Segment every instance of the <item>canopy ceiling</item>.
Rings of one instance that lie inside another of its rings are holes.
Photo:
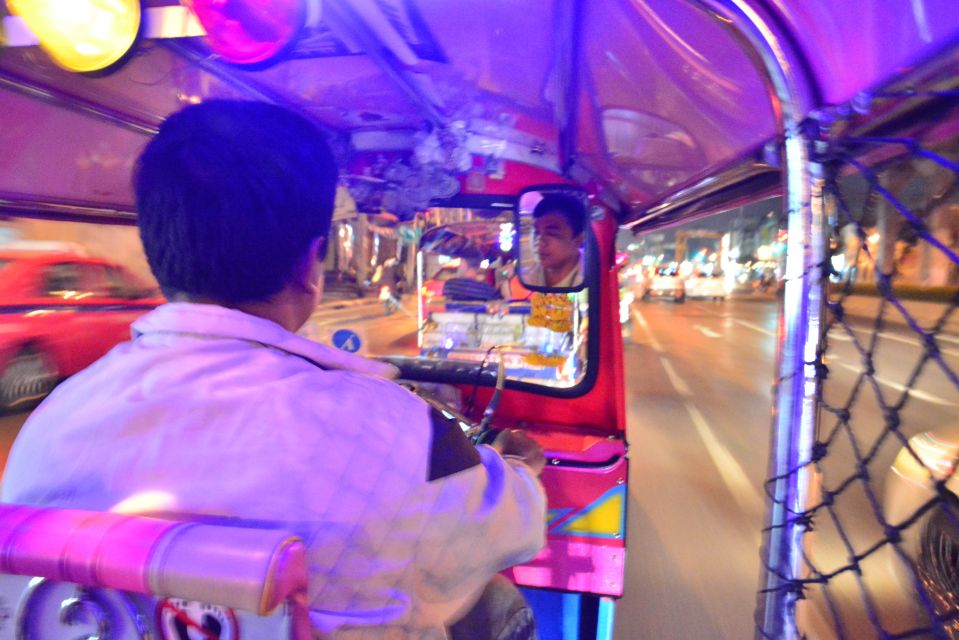
[[[482,174],[481,187],[492,191],[520,164],[571,174],[594,185],[620,210],[623,223],[641,216],[650,206],[707,177],[735,170],[743,181],[765,169],[763,144],[777,137],[777,106],[755,55],[749,56],[727,21],[718,19],[699,2],[682,0],[518,1],[512,0],[358,0],[325,2],[291,49],[268,66],[253,69],[224,64],[211,55],[203,37],[165,38],[174,2],[147,1],[145,35],[124,66],[95,78],[60,71],[36,45],[0,48],[0,143],[6,151],[0,163],[0,190],[5,198],[29,194],[129,209],[129,160],[165,116],[186,103],[217,97],[266,99],[298,108],[330,132],[344,157],[389,152],[412,153],[414,167],[432,163],[452,175]],[[959,15],[952,0],[836,2],[832,0],[749,0],[762,14],[774,17],[791,42],[791,63],[802,72],[810,91],[810,105],[843,102],[948,43],[959,34]],[[343,163],[368,182],[384,179],[370,163]],[[58,167],[37,168],[55,152],[72,156]],[[18,19],[9,16],[4,21],[12,34]]]

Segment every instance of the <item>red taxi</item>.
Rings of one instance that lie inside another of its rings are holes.
[[[24,250],[0,250],[0,411],[9,410],[28,404],[46,395],[58,381],[86,367],[118,343],[129,338],[131,321],[164,301],[158,291],[145,284],[124,268],[102,259],[68,251]]]

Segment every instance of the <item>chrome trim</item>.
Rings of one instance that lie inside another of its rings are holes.
[[[110,640],[112,626],[110,618],[109,609],[95,591],[80,587],[75,596],[63,600],[60,605],[59,618],[60,623],[67,626],[73,626],[78,623],[78,617],[84,609],[92,615],[97,627],[97,632],[83,637],[82,640]]]
[[[0,69],[0,88],[4,89],[68,110],[142,134],[153,135],[158,131],[159,122],[118,110],[110,106],[90,100],[32,79],[24,77],[5,69]]]
[[[87,202],[51,201],[36,200],[29,196],[14,193],[0,192],[0,215],[40,218],[103,222],[130,225],[135,224],[136,215],[132,205],[127,206],[120,204],[103,204]]]
[[[796,606],[801,594],[794,591],[791,580],[801,578],[803,569],[803,538],[807,527],[792,516],[807,509],[812,446],[818,424],[818,381],[815,363],[821,340],[821,321],[824,309],[824,284],[820,267],[826,240],[821,167],[810,165],[811,142],[802,120],[817,95],[816,86],[803,70],[807,67],[786,36],[776,29],[774,21],[742,0],[696,0],[736,34],[764,73],[778,106],[785,165],[784,185],[789,237],[786,260],[786,282],[777,349],[777,377],[775,383],[769,475],[766,530],[763,550],[765,563],[756,613],[756,638],[798,639],[801,635],[796,625]]]
[[[68,627],[83,623],[81,616],[83,611],[88,612],[97,628],[97,632],[78,637],[77,640],[112,640],[118,633],[125,637],[129,636],[124,630],[127,622],[131,625],[130,629],[138,640],[154,640],[151,618],[136,601],[137,596],[116,590],[105,590],[73,584],[76,594],[59,602],[58,619],[60,624]],[[40,577],[30,578],[17,604],[13,627],[13,637],[17,640],[37,640],[28,635],[33,631],[30,623],[36,613],[43,614],[44,605],[55,602],[55,598],[44,600],[46,595],[54,596],[53,589],[72,584],[51,581]],[[123,624],[116,625],[118,615],[127,619]],[[150,597],[145,597],[144,603],[152,601]]]
[[[78,586],[76,595],[60,602],[58,621],[64,626],[73,626],[78,623],[76,617],[82,608],[91,611],[98,632],[77,638],[77,640],[111,640],[113,626],[110,616],[110,607],[104,603],[102,596],[94,596],[94,591]],[[56,583],[38,577],[30,579],[18,603],[13,631],[16,640],[36,640],[30,636],[30,622],[34,613],[37,609],[38,600],[44,592],[56,586]]]
[[[14,632],[16,640],[26,640],[25,626],[28,620],[27,615],[30,609],[30,604],[37,592],[47,581],[43,578],[31,578],[17,605],[14,623]]]
[[[752,195],[757,199],[770,192],[772,188],[764,188],[766,184],[781,183],[779,168],[773,165],[759,162],[750,157],[730,165],[718,174],[704,178],[645,209],[644,215],[623,224],[624,228],[631,229],[635,233],[673,224],[680,218],[706,215],[734,207],[731,201],[740,200]]]

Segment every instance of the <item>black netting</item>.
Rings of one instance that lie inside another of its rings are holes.
[[[829,223],[828,258],[821,266],[828,277],[822,337],[814,364],[818,379],[819,424],[810,458],[789,473],[800,483],[811,477],[806,510],[789,512],[788,522],[773,523],[770,530],[796,524],[802,527],[800,576],[767,560],[767,568],[780,578],[774,589],[796,596],[795,625],[808,638],[959,638],[959,477],[953,477],[959,456],[959,112],[956,90],[933,91],[904,89],[873,98],[870,112],[901,113],[865,134],[864,114],[846,114],[822,133],[815,160],[824,169],[823,203]],[[776,477],[768,484],[771,497]]]

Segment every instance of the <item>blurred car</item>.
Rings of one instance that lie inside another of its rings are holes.
[[[905,559],[891,553],[888,562],[892,574],[902,592],[914,590],[917,575],[938,613],[944,616],[951,615],[959,605],[959,530],[956,519],[959,508],[959,476],[956,471],[959,460],[959,422],[946,422],[934,430],[913,435],[898,453],[885,480],[882,512],[889,527],[896,527],[900,537],[897,548],[905,555]],[[952,625],[949,639],[959,636],[959,628]]]
[[[728,294],[723,278],[718,276],[710,276],[700,275],[688,278],[685,283],[685,293],[687,297],[692,298],[719,300],[724,300]]]
[[[0,392],[0,412],[28,405],[49,393],[58,381],[86,367],[118,343],[130,338],[130,322],[164,301],[157,290],[143,283],[124,268],[105,260],[67,251],[47,250],[0,250]]]
[[[641,267],[635,266],[620,273],[620,287],[623,292],[629,292],[634,299],[642,299],[645,295],[649,287],[651,281],[651,277],[647,271]]]
[[[670,271],[658,271],[651,279],[647,288],[642,297],[643,300],[658,299],[667,299],[676,302],[685,302],[686,293],[684,280],[676,272]]]

